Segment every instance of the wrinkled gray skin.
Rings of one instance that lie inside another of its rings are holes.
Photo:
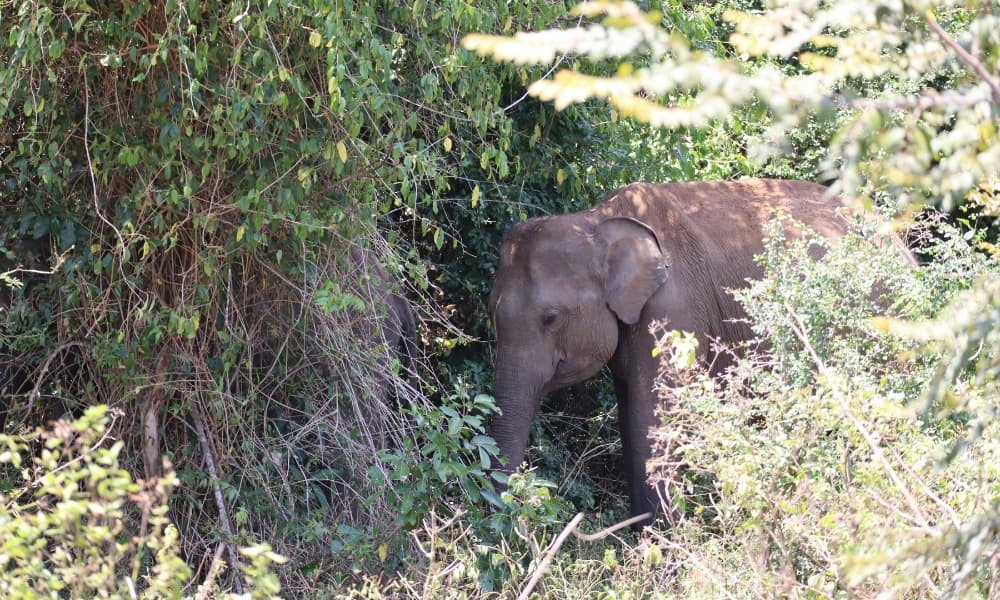
[[[650,455],[649,428],[657,424],[653,413],[658,401],[652,390],[658,364],[651,354],[654,343],[648,327],[653,320],[668,319],[668,327],[696,333],[704,360],[712,362],[716,374],[730,364],[725,355],[710,356],[710,337],[731,345],[752,337],[748,325],[734,321],[746,315],[726,290],[745,287],[747,278],[761,279],[763,273],[752,257],[762,252],[762,226],[779,210],[833,240],[844,234],[849,226],[836,201],[823,198],[826,188],[805,181],[743,180],[720,183],[631,184],[612,193],[602,204],[577,213],[536,218],[515,225],[502,243],[499,265],[490,297],[490,309],[497,335],[495,400],[503,412],[491,424],[508,472],[523,462],[531,423],[545,394],[590,378],[608,364],[613,375],[619,406],[619,421],[633,516],[655,511],[659,503],[655,491],[647,484],[645,466]]]
[[[401,286],[385,268],[360,250],[352,249],[351,258],[367,276],[362,278],[357,291],[360,297],[369,299],[377,305],[384,304],[384,309],[380,306],[375,306],[376,319],[372,319],[367,315],[360,315],[364,320],[355,326],[355,334],[363,339],[376,340],[383,339],[390,354],[387,359],[398,358],[403,369],[404,378],[415,388],[417,383],[414,369],[417,349],[417,335],[415,318],[409,301],[395,290]],[[383,322],[377,323],[377,316],[382,314],[386,316]]]
[[[392,293],[387,300],[389,315],[389,323],[386,334],[388,347],[395,350],[398,354],[405,377],[413,388],[417,387],[416,375],[414,370],[417,350],[416,325],[414,316],[408,301],[400,295]]]

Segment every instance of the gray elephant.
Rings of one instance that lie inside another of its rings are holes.
[[[419,381],[416,373],[417,347],[417,334],[415,318],[409,301],[398,293],[392,293],[387,297],[388,317],[388,322],[385,333],[388,348],[396,353],[400,362],[403,377],[414,390],[419,389]]]
[[[417,337],[416,322],[410,303],[402,294],[402,283],[381,264],[373,252],[354,247],[350,251],[351,264],[355,266],[350,291],[368,304],[372,310],[350,313],[353,322],[351,327],[356,338],[383,343],[387,353],[383,357],[387,366],[393,360],[399,360],[403,378],[410,386],[416,388],[418,384],[415,370],[417,357]]]
[[[741,307],[726,290],[744,287],[747,279],[764,275],[752,258],[763,251],[762,226],[780,210],[832,240],[846,233],[849,223],[821,185],[799,181],[745,179],[735,182],[654,184],[634,183],[612,193],[602,204],[576,213],[535,218],[516,224],[504,239],[489,305],[497,337],[495,398],[502,412],[491,425],[507,471],[515,469],[524,459],[531,422],[545,394],[590,378],[608,364],[615,383],[632,516],[656,511],[657,495],[647,482],[645,466],[650,454],[649,428],[657,424],[653,412],[658,400],[653,388],[658,365],[652,354],[654,341],[648,327],[653,320],[668,319],[668,327],[696,333],[704,359],[717,372],[728,366],[727,355],[711,356],[710,338],[732,345],[752,336]]]

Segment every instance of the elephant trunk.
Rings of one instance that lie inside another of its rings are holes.
[[[495,400],[502,413],[493,418],[491,426],[491,434],[497,442],[501,458],[506,460],[506,465],[499,466],[501,470],[510,473],[517,469],[524,458],[527,447],[531,422],[541,401],[542,377],[532,377],[519,368],[516,360],[505,360],[502,353],[498,357],[495,375]]]

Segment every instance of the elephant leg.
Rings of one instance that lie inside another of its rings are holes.
[[[622,444],[625,455],[625,467],[628,481],[632,515],[640,515],[647,512],[655,515],[660,512],[660,502],[655,489],[649,484],[646,469],[646,464],[652,455],[649,439],[649,428],[654,419],[653,406],[648,397],[643,397],[641,383],[628,386],[624,411],[619,408],[618,419],[622,434]],[[641,522],[640,526],[648,524],[651,520]],[[649,392],[644,395],[648,396],[653,392]]]
[[[619,426],[621,434],[630,496],[631,515],[636,516],[648,512],[664,517],[669,525],[677,521],[676,509],[670,505],[670,498],[665,498],[666,504],[662,502],[656,488],[648,482],[647,464],[652,455],[652,444],[649,438],[651,428],[662,426],[655,409],[664,403],[653,389],[658,371],[658,360],[652,356],[650,348],[655,344],[652,336],[645,327],[630,329],[623,327],[621,331],[622,343],[611,364],[615,381],[619,412]],[[691,323],[679,323],[689,329]],[[650,522],[645,520],[637,529]]]
[[[646,465],[651,453],[648,437],[648,427],[653,417],[652,407],[647,400],[637,396],[636,392],[642,388],[638,385],[630,385],[623,379],[616,377],[615,385],[618,402],[618,412],[619,426],[622,442],[625,471],[629,490],[631,515],[636,516],[647,512],[656,515],[659,511],[659,502],[656,492],[647,482]],[[633,530],[638,530],[653,521],[647,519],[633,526]]]

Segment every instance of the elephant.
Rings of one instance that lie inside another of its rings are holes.
[[[384,329],[387,347],[398,359],[400,364],[402,377],[413,390],[419,389],[419,381],[416,371],[416,362],[418,358],[418,343],[415,317],[410,302],[404,297],[397,293],[391,293],[386,297],[387,311],[387,323]]]
[[[418,386],[415,370],[418,350],[416,322],[410,302],[403,295],[401,282],[389,273],[387,269],[368,253],[353,247],[349,253],[351,264],[355,265],[357,282],[351,291],[371,305],[371,312],[352,312],[353,328],[356,338],[383,342],[388,353],[384,357],[387,363],[395,359],[399,361],[403,378],[412,387]]]
[[[731,363],[729,354],[712,351],[710,339],[731,346],[753,337],[743,309],[727,291],[747,286],[746,279],[760,279],[764,273],[753,257],[763,251],[763,225],[780,210],[833,242],[848,231],[850,220],[824,186],[804,181],[747,179],[729,182],[633,183],[611,193],[602,203],[580,212],[532,218],[514,225],[503,240],[488,308],[496,331],[495,397],[500,413],[492,419],[491,432],[498,445],[502,471],[516,470],[525,456],[530,425],[545,394],[587,380],[608,364],[614,380],[632,516],[657,512],[658,495],[647,482],[645,466],[652,451],[647,431],[658,423],[654,413],[658,400],[652,388],[659,368],[649,327],[652,321],[667,319],[669,328],[693,332],[699,341],[700,357],[716,376]],[[811,251],[815,259],[823,250],[816,246]]]

